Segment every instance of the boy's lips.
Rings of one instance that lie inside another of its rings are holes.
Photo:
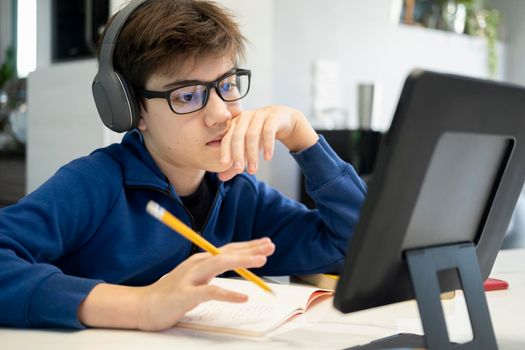
[[[222,138],[223,138],[225,134],[221,134],[221,135],[215,137],[211,140],[206,143],[206,145],[214,146],[219,145],[221,144]]]

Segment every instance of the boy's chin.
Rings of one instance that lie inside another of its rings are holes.
[[[216,173],[220,173],[225,172],[233,166],[230,164],[226,165],[222,165],[218,164],[213,166],[212,166],[207,169],[206,170],[206,171]]]

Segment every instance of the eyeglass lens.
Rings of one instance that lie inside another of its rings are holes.
[[[206,85],[192,85],[190,86],[182,87],[173,91],[170,96],[170,101],[172,109],[177,113],[190,113],[202,108],[207,99],[208,89]],[[245,73],[237,73],[226,77],[217,83],[218,91],[220,98],[227,102],[230,102],[238,100],[246,96],[249,86],[249,76]]]

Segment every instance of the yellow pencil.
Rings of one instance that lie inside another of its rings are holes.
[[[145,208],[147,212],[174,230],[205,251],[215,256],[221,251],[208,241],[162,207],[157,203],[150,200]],[[273,293],[270,287],[260,278],[245,268],[233,269],[238,274],[247,280],[254,283],[267,292]]]

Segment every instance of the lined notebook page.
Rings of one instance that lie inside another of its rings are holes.
[[[176,326],[182,327],[235,334],[258,336],[262,335],[276,328],[294,316],[304,312],[312,301],[320,297],[328,297],[334,293],[327,291],[320,291],[319,288],[305,286],[283,285],[268,283],[275,295],[265,292],[251,282],[243,280],[219,278],[214,278],[211,283],[223,288],[247,294],[249,298],[247,302],[240,304],[216,301],[209,301],[201,304],[186,314]]]

